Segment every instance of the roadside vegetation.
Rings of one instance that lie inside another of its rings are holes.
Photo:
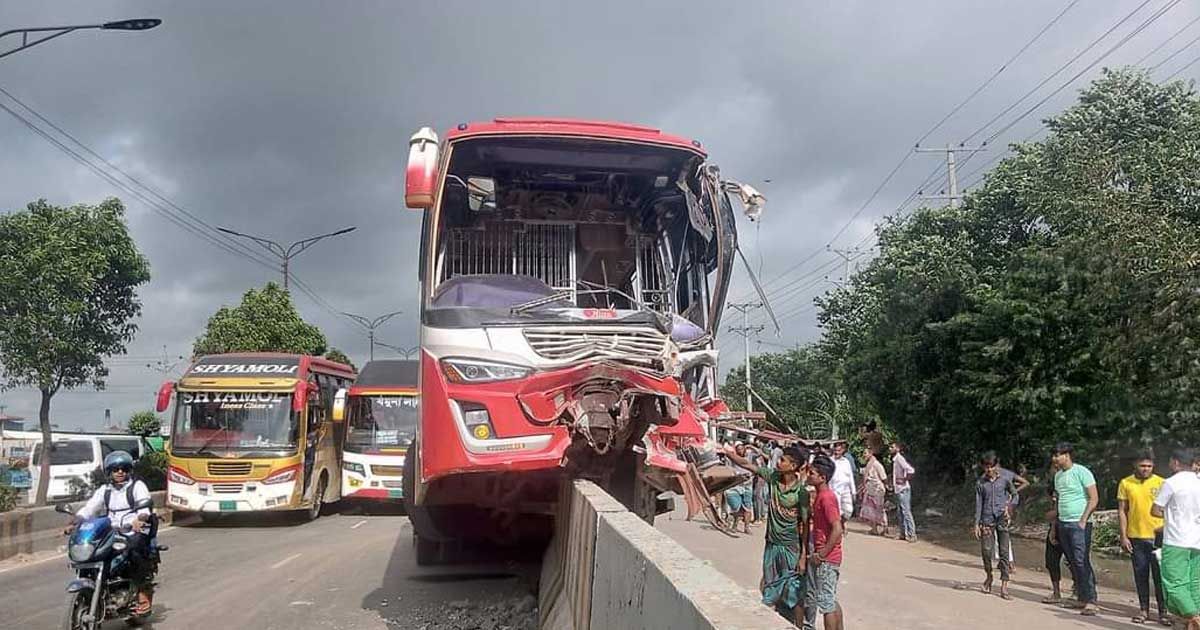
[[[835,417],[843,435],[855,435],[858,424],[877,417],[886,432],[907,443],[926,484],[970,484],[979,453],[994,448],[1008,468],[1026,467],[1031,476],[1045,477],[1049,446],[1061,440],[1075,443],[1078,460],[1095,470],[1103,504],[1111,507],[1117,481],[1129,471],[1129,458],[1139,449],[1152,446],[1162,459],[1173,445],[1200,445],[1200,100],[1192,86],[1179,81],[1158,85],[1140,70],[1109,71],[1084,91],[1072,107],[1045,122],[1047,133],[1040,141],[1018,145],[958,207],[925,207],[907,215],[888,217],[877,226],[878,250],[845,284],[815,299],[822,336],[816,343],[787,352],[754,356],[755,390],[779,410],[789,428],[808,434],[829,412],[828,400],[840,400]],[[732,371],[723,389],[727,401],[744,401],[741,371]]]

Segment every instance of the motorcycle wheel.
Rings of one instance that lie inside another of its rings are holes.
[[[97,623],[85,623],[84,618],[90,613],[90,592],[80,591],[68,594],[63,620],[60,626],[62,630],[91,630],[99,627]]]

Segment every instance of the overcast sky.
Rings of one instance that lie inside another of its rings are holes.
[[[182,2],[0,2],[0,28],[87,23],[141,16],[163,18],[163,26],[144,33],[82,31],[0,60],[0,86],[110,161],[205,222],[290,241],[352,225],[357,232],[317,245],[293,262],[294,274],[331,306],[369,316],[405,310],[378,332],[380,340],[406,348],[416,343],[418,213],[403,208],[403,172],[410,133],[427,124],[440,132],[460,122],[506,115],[545,115],[618,120],[646,124],[702,141],[726,176],[756,184],[770,199],[760,229],[742,222],[741,244],[769,281],[830,243],[845,249],[864,242],[877,218],[894,212],[944,157],[914,154],[855,221],[849,221],[912,144],[1067,6],[1067,0],[852,2],[352,2]],[[139,292],[145,309],[129,356],[112,360],[108,390],[60,393],[51,414],[64,429],[101,427],[107,408],[117,421],[150,406],[163,374],[146,364],[186,354],[212,312],[280,274],[208,243],[79,164],[11,116],[0,110],[0,212],[16,211],[38,197],[63,205],[117,196],[126,202],[131,231],[151,265],[153,280]],[[1133,2],[1086,0],[1075,7],[924,144],[958,143],[1044,79],[1133,10]],[[764,335],[752,352],[816,338],[811,299],[842,274],[833,254],[822,253],[769,286],[777,313],[786,315],[781,336]],[[1040,126],[1037,120],[1062,108],[1102,66],[1134,63],[1198,15],[1195,3],[1179,3],[1094,69],[993,142],[989,153],[973,159],[975,167]],[[365,332],[302,293],[293,293],[301,313],[361,365],[368,352]],[[1056,88],[1173,0],[1155,0],[981,136],[999,128]],[[7,413],[36,418],[36,392],[0,392]],[[1200,24],[1158,50],[1144,65],[1157,63],[1200,34]],[[1155,74],[1161,78],[1200,55],[1199,45],[1178,54]],[[724,367],[741,361],[741,344],[722,339]],[[745,298],[746,282],[740,275],[733,295]],[[1179,75],[1196,78],[1200,63]]]

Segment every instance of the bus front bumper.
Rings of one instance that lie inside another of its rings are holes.
[[[194,512],[245,512],[296,509],[302,506],[292,504],[297,482],[292,481],[268,485],[253,481],[232,481],[210,482],[201,481],[191,485],[172,483],[168,484],[167,503],[172,510]]]

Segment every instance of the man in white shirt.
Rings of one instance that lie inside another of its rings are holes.
[[[906,449],[903,443],[895,442],[890,445],[890,451],[892,455],[893,479],[893,487],[897,500],[898,520],[900,524],[900,530],[899,539],[911,542],[916,542],[916,532],[915,521],[912,510],[912,494],[910,482],[911,478],[915,473],[915,469],[907,460],[904,454]]]
[[[853,465],[848,456],[845,442],[839,442],[834,445],[834,454],[833,461],[835,465],[835,470],[832,478],[829,482],[830,489],[834,492],[838,499],[843,524],[853,513],[853,500],[856,493],[856,486]]]
[[[134,612],[139,615],[148,614],[151,608],[151,595],[149,586],[149,542],[151,509],[147,507],[134,509],[134,505],[151,500],[151,495],[145,483],[132,477],[133,459],[126,451],[113,451],[104,458],[104,470],[109,475],[111,483],[98,488],[84,506],[75,515],[81,519],[109,516],[116,531],[127,534],[127,550],[130,567],[129,577],[138,588],[138,605]]]
[[[1152,515],[1165,518],[1161,566],[1161,576],[1169,610],[1187,622],[1188,630],[1200,630],[1200,475],[1193,468],[1199,460],[1192,451],[1184,449],[1173,453],[1169,464],[1174,474],[1161,485],[1151,510]]]

